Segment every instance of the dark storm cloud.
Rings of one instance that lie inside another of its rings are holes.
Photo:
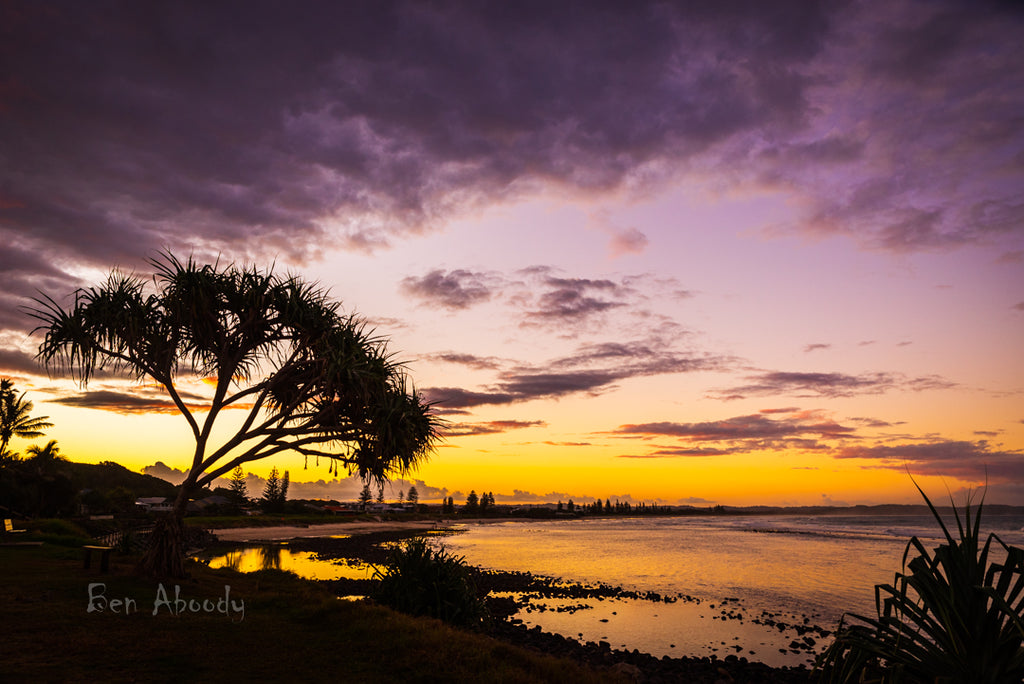
[[[900,251],[985,242],[1022,231],[1024,206],[1019,200],[1024,153],[1024,72],[1018,68],[1022,17],[993,4],[892,2],[883,6],[841,2],[533,2],[499,3],[312,0],[295,6],[272,2],[14,2],[0,8],[0,136],[0,243],[24,256],[28,275],[7,296],[72,289],[74,265],[131,267],[161,248],[194,250],[198,256],[314,258],[330,248],[377,250],[400,236],[429,230],[474,207],[525,198],[545,187],[576,194],[651,187],[690,171],[719,174],[723,183],[760,183],[792,193],[807,210],[795,229],[855,235],[863,244]],[[571,287],[553,290],[535,311],[540,316],[573,317],[616,306],[619,300]],[[630,228],[616,237],[619,252],[643,249],[644,234]],[[0,327],[24,328],[11,314],[7,299],[0,303]],[[473,294],[440,300],[457,307],[473,302]]]
[[[439,269],[420,277],[408,277],[402,280],[401,290],[430,306],[452,309],[464,309],[476,304],[489,300],[500,284],[494,276],[463,270],[454,270],[449,272]]]
[[[820,397],[831,398],[848,397],[865,394],[878,394],[893,390],[920,391],[953,388],[956,384],[937,376],[928,376],[909,378],[901,374],[880,372],[855,375],[831,372],[792,372],[774,371],[747,376],[748,384],[741,385],[715,391],[712,396],[725,400],[741,399],[752,396],[765,396],[786,395],[802,397]]]
[[[595,395],[613,389],[617,382],[637,377],[722,369],[733,361],[729,358],[708,354],[677,351],[649,342],[582,345],[574,355],[553,360],[542,366],[521,366],[499,372],[497,382],[479,391],[453,387],[424,388],[423,392],[430,402],[437,402],[440,409],[462,409],[485,405],[508,404],[539,399],[555,399],[579,393]]]
[[[293,8],[270,2],[141,4],[125,1],[88,5],[73,2],[5,4],[2,39],[6,77],[0,103],[6,134],[0,204],[5,235],[28,235],[47,251],[101,264],[133,259],[168,245],[195,245],[205,252],[281,252],[307,257],[329,243],[367,249],[386,244],[396,232],[420,230],[460,208],[509,197],[551,180],[579,190],[603,190],[628,182],[644,166],[688,156],[745,131],[787,129],[804,118],[808,77],[793,67],[817,55],[829,24],[823,6],[794,2],[760,10],[758,5],[519,3],[308,2]]]
[[[815,180],[811,167],[779,169],[779,159],[772,159],[772,170],[792,183],[802,178],[814,187],[809,200],[813,207],[802,227],[807,231],[849,233],[867,245],[897,252],[947,248],[1012,236],[1019,240],[1024,212],[1018,190],[1024,169],[1017,160],[1024,149],[1024,122],[1020,117],[1024,94],[1024,75],[1012,66],[1020,57],[1012,36],[1024,29],[1024,15],[994,3],[937,2],[933,3],[888,3],[885,8],[853,5],[835,23],[835,49],[819,63],[829,84],[823,87],[832,102],[846,101],[842,111],[832,110],[831,127],[846,129],[849,152],[842,171],[830,179],[820,175]]]
[[[0,374],[18,374],[25,373],[34,375],[40,373],[40,367],[33,355],[16,350],[0,348]]]
[[[78,280],[58,267],[59,261],[48,258],[43,250],[26,247],[32,241],[16,234],[7,234],[8,240],[0,249],[0,329],[17,330],[23,334],[32,328],[33,320],[25,314],[25,307],[36,307],[32,299],[40,297],[41,292],[53,293],[58,296],[68,293],[80,286]],[[0,205],[0,243],[5,235],[3,224],[4,209]],[[25,340],[26,346],[33,340]],[[0,151],[0,161],[4,157]],[[0,111],[0,122],[3,115]]]
[[[993,447],[986,439],[975,442],[961,441],[937,441],[896,445],[874,446],[853,446],[840,449],[833,455],[838,459],[865,459],[876,462],[863,467],[904,470],[908,469],[914,474],[950,477],[981,483],[990,480],[994,482],[1024,482],[1024,452],[1003,450]]]

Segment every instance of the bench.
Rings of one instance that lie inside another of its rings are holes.
[[[114,547],[91,545],[86,545],[82,547],[84,554],[84,559],[83,568],[88,570],[91,566],[92,552],[97,551],[100,555],[100,572],[109,572],[109,563],[110,553]]]
[[[12,519],[4,519],[4,527],[6,533],[18,533],[25,532],[28,530],[20,529],[14,529]]]

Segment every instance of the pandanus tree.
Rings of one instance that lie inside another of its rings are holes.
[[[386,351],[386,340],[375,336],[359,318],[340,313],[340,305],[319,288],[294,276],[282,277],[258,268],[201,264],[164,253],[148,262],[155,271],[151,279],[114,271],[101,286],[78,290],[67,308],[45,294],[28,313],[41,322],[35,331],[43,334],[37,357],[50,371],[69,372],[84,388],[99,370],[159,383],[188,423],[195,441],[191,462],[170,515],[158,522],[140,569],[154,575],[183,576],[183,518],[190,495],[242,464],[290,452],[327,460],[336,473],[339,465],[381,485],[392,475],[406,473],[428,457],[438,438],[438,421],[429,404],[411,386],[405,368]],[[181,381],[200,377],[212,386],[212,396],[200,406],[191,403]],[[213,442],[214,424],[228,409],[239,409],[241,417],[218,444]]]

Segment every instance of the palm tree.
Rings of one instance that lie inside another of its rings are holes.
[[[51,440],[44,446],[32,445],[27,448],[26,453],[32,457],[28,460],[35,465],[38,471],[42,473],[49,472],[58,462],[67,460],[62,456],[56,440]]]
[[[12,437],[27,438],[36,438],[44,435],[43,429],[53,426],[47,420],[48,416],[36,417],[30,416],[33,406],[32,402],[25,399],[26,392],[17,397],[13,387],[13,382],[8,378],[0,380],[0,454],[4,454]]]
[[[342,315],[325,292],[292,276],[283,278],[254,267],[203,265],[165,253],[148,262],[156,271],[151,281],[114,271],[101,286],[77,291],[68,310],[46,295],[28,312],[42,323],[36,330],[45,334],[37,356],[50,369],[67,370],[85,387],[98,370],[113,371],[141,380],[147,378],[161,385],[191,428],[195,443],[191,463],[170,515],[159,522],[141,570],[154,575],[184,576],[182,519],[191,493],[243,464],[291,451],[342,466],[382,485],[393,474],[407,472],[429,456],[438,437],[439,422],[429,404],[410,386],[404,368],[387,352],[385,340],[374,336],[357,317]],[[207,380],[215,389],[203,406],[189,405],[178,383],[184,378]],[[235,432],[219,444],[212,443],[214,425],[221,412],[232,408],[245,413]]]

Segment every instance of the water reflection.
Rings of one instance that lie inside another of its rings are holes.
[[[252,572],[271,569],[291,572],[305,579],[320,580],[349,579],[371,579],[373,572],[373,567],[363,562],[351,559],[322,560],[313,552],[301,552],[293,551],[282,545],[260,545],[234,549],[223,554],[211,556],[197,556],[196,559],[207,564],[212,568],[227,568],[239,572]]]
[[[582,642],[608,642],[612,648],[626,650],[638,648],[656,657],[715,656],[719,658],[734,655],[774,666],[810,665],[827,642],[814,632],[802,632],[803,615],[774,612],[770,618],[764,613],[747,609],[737,602],[681,601],[669,603],[617,598],[571,599],[529,597],[529,604],[512,616],[528,627],[538,626],[544,631],[558,633]],[[498,595],[522,599],[520,594],[506,593]]]

